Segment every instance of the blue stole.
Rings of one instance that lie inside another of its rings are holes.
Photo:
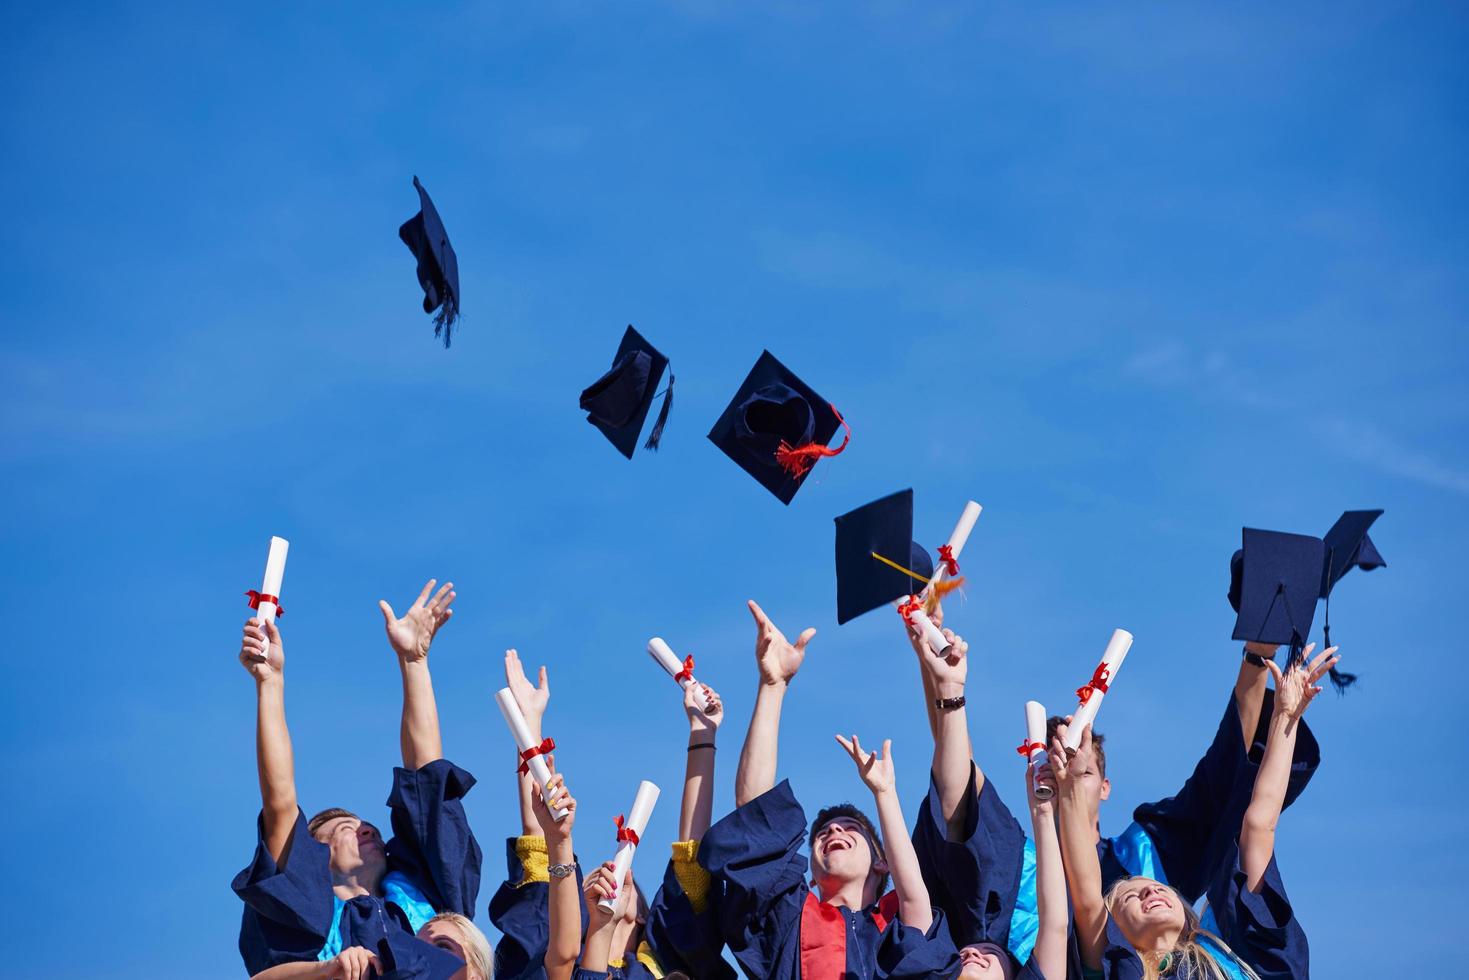
[[[1026,838],[1020,881],[1010,925],[1008,944],[1010,952],[1020,964],[1026,963],[1032,954],[1039,928],[1036,888],[1036,854],[1033,840]],[[1131,876],[1144,876],[1167,885],[1167,880],[1156,846],[1144,828],[1134,821],[1121,835],[1112,839],[1113,854]],[[1246,980],[1238,963],[1217,944],[1207,937],[1200,936],[1199,941],[1230,980]],[[1218,928],[1211,909],[1206,908],[1202,918],[1204,928],[1217,934]]]
[[[383,901],[392,903],[404,912],[414,934],[437,912],[419,888],[408,878],[400,872],[392,871],[385,876],[382,883],[384,893]],[[342,952],[343,944],[340,928],[341,915],[345,904],[340,898],[334,895],[334,909],[332,923],[324,945],[317,955],[317,961],[328,961]]]

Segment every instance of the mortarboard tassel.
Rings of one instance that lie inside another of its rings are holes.
[[[669,374],[669,383],[663,394],[663,401],[654,425],[644,446],[645,450],[658,451],[665,425],[668,419],[671,407],[672,393],[675,378],[670,365]]]
[[[818,458],[838,455],[844,451],[850,441],[851,431],[850,426],[832,404],[830,408],[846,431],[842,444],[834,449],[814,442],[793,448],[783,439],[775,453],[776,462],[793,478],[799,478],[810,470]]]
[[[1334,664],[1329,670],[1329,678],[1338,695],[1344,694],[1346,690],[1357,682],[1358,674],[1340,671]],[[1326,648],[1331,648],[1329,613],[1331,588],[1327,587],[1325,597],[1323,632],[1324,641]],[[1332,566],[1331,564],[1334,558],[1334,549],[1328,552],[1328,571]]]
[[[452,329],[459,317],[459,312],[457,298],[446,286],[441,286],[440,291],[444,298],[433,319],[435,326],[435,338],[442,336],[445,349],[450,348]]]

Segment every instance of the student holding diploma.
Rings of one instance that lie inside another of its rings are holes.
[[[332,977],[359,975],[373,955],[394,961],[395,977],[446,978],[460,975],[466,963],[414,935],[440,912],[472,917],[479,884],[481,853],[467,822],[461,798],[475,783],[473,776],[444,759],[427,654],[434,636],[451,615],[452,584],[435,593],[432,579],[401,619],[382,601],[387,634],[402,674],[404,697],[401,724],[402,768],[395,769],[388,802],[393,837],[385,845],[376,827],[346,809],[329,808],[308,819],[297,803],[292,749],[284,710],[284,649],[277,624],[252,618],[245,623],[239,660],[255,680],[257,699],[256,747],[262,802],[255,857],[234,879],[233,889],[245,904],[238,946],[252,975],[278,965],[334,963]]]
[[[966,716],[967,644],[950,630],[942,630],[948,656],[934,657],[920,627],[910,624],[907,634],[924,673],[925,700],[933,723],[934,749],[930,788],[913,830],[913,843],[924,881],[935,905],[943,909],[962,964],[961,980],[1066,980],[1069,951],[1066,885],[1051,799],[1039,800],[1035,794],[1035,779],[1054,785],[1046,768],[1036,776],[1027,765],[1026,782],[1034,845],[1030,847],[1024,832],[973,757]],[[1037,915],[1027,923],[1022,947],[1010,945],[1012,919],[1023,877],[1037,900]],[[932,619],[941,628],[943,611],[936,607]]]
[[[816,630],[808,628],[792,644],[753,600],[748,603],[757,628],[756,655],[760,684],[736,779],[737,809],[711,827],[699,848],[698,861],[711,875],[720,935],[749,977],[818,980],[834,977],[955,977],[960,964],[941,913],[933,910],[914,856],[894,790],[891,753],[866,753],[855,738],[841,740],[875,798],[880,821],[893,847],[885,853],[878,829],[866,815],[848,803],[822,809],[810,826],[787,781],[775,784],[781,706]],[[799,852],[803,842],[809,844],[812,887],[807,883],[808,862]],[[890,873],[896,890],[884,895]]]
[[[1309,973],[1306,938],[1290,907],[1273,854],[1275,828],[1289,792],[1294,746],[1302,730],[1301,715],[1321,689],[1315,685],[1336,663],[1334,647],[1282,674],[1271,660],[1266,664],[1277,685],[1259,772],[1240,775],[1249,801],[1229,847],[1207,880],[1209,907],[1219,925],[1211,931],[1180,891],[1148,875],[1131,876],[1107,885],[1092,842],[1097,813],[1086,783],[1096,766],[1090,730],[1083,730],[1079,750],[1069,754],[1062,744],[1064,730],[1051,740],[1051,764],[1057,781],[1061,835],[1078,936],[1086,976],[1117,980],[1153,980],[1164,975],[1182,980],[1226,980],[1231,977],[1307,979]]]

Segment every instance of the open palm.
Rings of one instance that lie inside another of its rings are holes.
[[[430,599],[436,580],[430,579],[414,603],[400,619],[386,600],[380,600],[379,605],[384,616],[387,635],[393,649],[404,662],[415,662],[425,660],[436,632],[453,616],[450,606],[455,597],[452,583],[447,583]]]
[[[766,684],[781,684],[789,682],[797,673],[803,661],[806,647],[816,632],[815,628],[809,628],[801,633],[794,644],[787,639],[781,630],[774,625],[754,600],[749,600],[748,605],[757,626],[756,656],[762,682]]]

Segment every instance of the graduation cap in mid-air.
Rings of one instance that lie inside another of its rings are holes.
[[[1329,626],[1329,595],[1336,582],[1354,566],[1368,570],[1386,565],[1366,532],[1382,510],[1345,512],[1323,539],[1311,536],[1250,529],[1243,530],[1243,547],[1232,556],[1229,601],[1238,614],[1233,638],[1258,643],[1289,645],[1292,659],[1298,656],[1307,639],[1318,599],[1328,598],[1323,637],[1328,648],[1331,644]],[[1355,682],[1357,676],[1331,668],[1331,680],[1340,691]]]
[[[869,503],[836,518],[835,552],[837,585],[837,620],[840,625],[867,612],[921,591],[933,576],[933,561],[927,550],[913,540],[913,490],[907,489]]]
[[[766,350],[761,355],[708,435],[710,440],[783,503],[789,504],[818,459],[842,453],[850,438],[850,429],[837,410]],[[836,449],[827,445],[839,428],[847,428],[847,435]]]
[[[587,413],[587,421],[599,429],[624,456],[631,460],[641,430],[656,395],[657,386],[670,361],[629,325],[623,337],[610,369],[580,394],[580,407]],[[644,448],[657,451],[670,410],[674,377],[669,368],[669,381],[659,413]]]
[[[417,259],[417,278],[424,292],[423,308],[425,313],[438,311],[434,318],[436,337],[442,336],[445,347],[450,346],[452,329],[459,316],[460,297],[457,258],[438,213],[426,190],[415,175],[412,181],[420,199],[420,212],[399,227],[399,236]]]

